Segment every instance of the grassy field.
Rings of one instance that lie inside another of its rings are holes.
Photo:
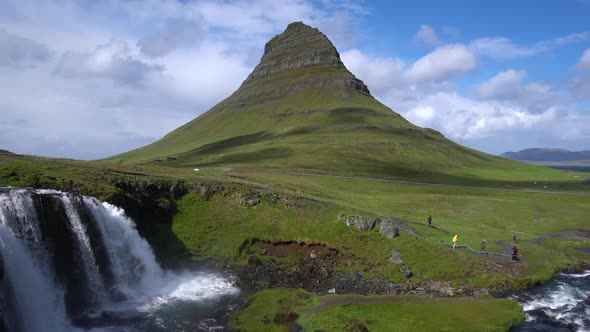
[[[399,265],[388,262],[392,250],[399,252],[404,262],[414,274],[410,281],[416,285],[426,281],[445,282],[456,288],[522,289],[548,279],[559,269],[589,259],[581,249],[590,247],[590,241],[572,231],[588,228],[587,213],[590,207],[589,192],[581,182],[589,175],[582,173],[568,173],[570,184],[543,189],[544,184],[522,181],[506,182],[493,188],[476,188],[484,182],[475,182],[470,186],[439,186],[383,182],[366,179],[294,175],[275,173],[270,170],[223,170],[205,167],[199,173],[185,167],[164,167],[160,165],[134,165],[3,155],[0,159],[0,185],[74,188],[82,193],[104,198],[118,190],[113,184],[120,180],[182,183],[189,187],[198,182],[218,183],[232,189],[222,194],[216,194],[205,200],[198,191],[193,191],[176,202],[177,212],[174,216],[170,231],[161,239],[158,247],[165,247],[166,238],[173,238],[188,250],[196,260],[209,259],[220,260],[235,265],[246,265],[253,252],[239,252],[242,244],[254,238],[271,241],[293,241],[323,244],[338,251],[342,256],[334,267],[334,272],[357,272],[366,278],[379,278],[403,284],[407,279],[399,270]],[[314,295],[302,302],[291,290],[277,289],[255,294],[249,307],[235,317],[232,324],[246,331],[285,330],[287,325],[259,324],[259,320],[273,319],[277,311],[287,307],[298,313],[297,323],[308,329],[340,330],[351,321],[357,319],[371,330],[410,329],[453,330],[459,326],[466,330],[504,330],[522,319],[521,309],[509,300],[458,298],[433,300],[425,298],[403,297],[354,303],[340,303],[314,311],[325,299]],[[401,218],[416,234],[402,233],[392,240],[385,239],[375,230],[364,232],[347,226],[337,217],[341,214]],[[459,234],[459,244],[478,249],[481,239],[487,239],[488,251],[502,252],[511,244],[512,235],[517,234],[522,261],[516,264],[463,250],[452,250],[448,245],[453,234]],[[297,267],[298,257],[274,258],[287,270]],[[274,194],[287,196],[289,202],[272,203],[269,198]],[[262,200],[255,206],[244,205],[244,198],[256,196]],[[554,180],[563,176],[563,172],[549,170],[546,174]],[[427,215],[432,215],[434,228],[426,226]],[[482,171],[482,177],[493,177],[494,173]],[[509,191],[505,187],[529,191]],[[577,194],[567,194],[573,187]],[[260,256],[263,261],[270,257]]]
[[[301,290],[274,289],[262,291],[250,297],[251,303],[245,310],[232,317],[231,326],[244,331],[289,331],[289,323],[281,323],[280,318],[291,314],[297,324],[305,331],[341,331],[350,330],[352,324],[361,325],[372,331],[505,331],[524,320],[524,316],[518,304],[514,300],[481,298],[458,298],[430,299],[414,296],[379,296],[333,295],[319,297]]]

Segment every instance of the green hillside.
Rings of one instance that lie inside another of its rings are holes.
[[[143,164],[158,159],[173,167],[216,167],[255,168],[371,176],[386,178],[407,178],[464,183],[470,179],[526,180],[539,178],[539,173],[553,179],[557,173],[537,167],[522,164],[469,149],[452,142],[436,131],[415,126],[371,96],[367,86],[345,68],[334,45],[321,32],[302,23],[293,23],[267,43],[261,62],[233,94],[199,117],[175,130],[153,144],[106,159],[111,162]],[[167,161],[168,156],[176,159]]]

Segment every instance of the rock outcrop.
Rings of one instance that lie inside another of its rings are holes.
[[[371,95],[366,85],[347,70],[341,60],[339,53],[327,37],[316,28],[311,27],[301,22],[295,22],[288,25],[285,31],[271,39],[265,46],[264,54],[260,62],[243,83],[241,87],[247,87],[263,80],[271,75],[298,68],[312,66],[336,67],[345,71],[348,75],[327,80],[315,78],[299,82],[299,88],[308,85],[312,81],[323,87],[337,86],[346,87]]]
[[[380,224],[379,233],[385,237],[389,239],[393,239],[395,237],[399,235],[399,230],[395,224],[391,219],[384,219]]]
[[[380,220],[379,219],[371,218],[363,216],[349,216],[344,218],[345,222],[346,225],[350,227],[350,226],[354,226],[360,230],[363,231],[367,231],[371,230],[378,224]]]

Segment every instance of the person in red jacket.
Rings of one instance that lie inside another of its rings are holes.
[[[512,261],[516,262],[518,259],[518,250],[515,245],[514,247],[513,245],[512,250]]]

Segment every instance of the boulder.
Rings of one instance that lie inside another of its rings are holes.
[[[380,224],[379,233],[385,237],[389,239],[393,239],[395,237],[399,235],[399,230],[392,220],[388,219],[384,219]]]
[[[258,205],[256,204],[260,203],[260,199],[256,198],[251,198],[247,200],[247,205],[252,207]]]
[[[403,262],[401,258],[401,257],[400,253],[392,249],[391,256],[389,259],[390,262],[394,264],[402,264]]]

